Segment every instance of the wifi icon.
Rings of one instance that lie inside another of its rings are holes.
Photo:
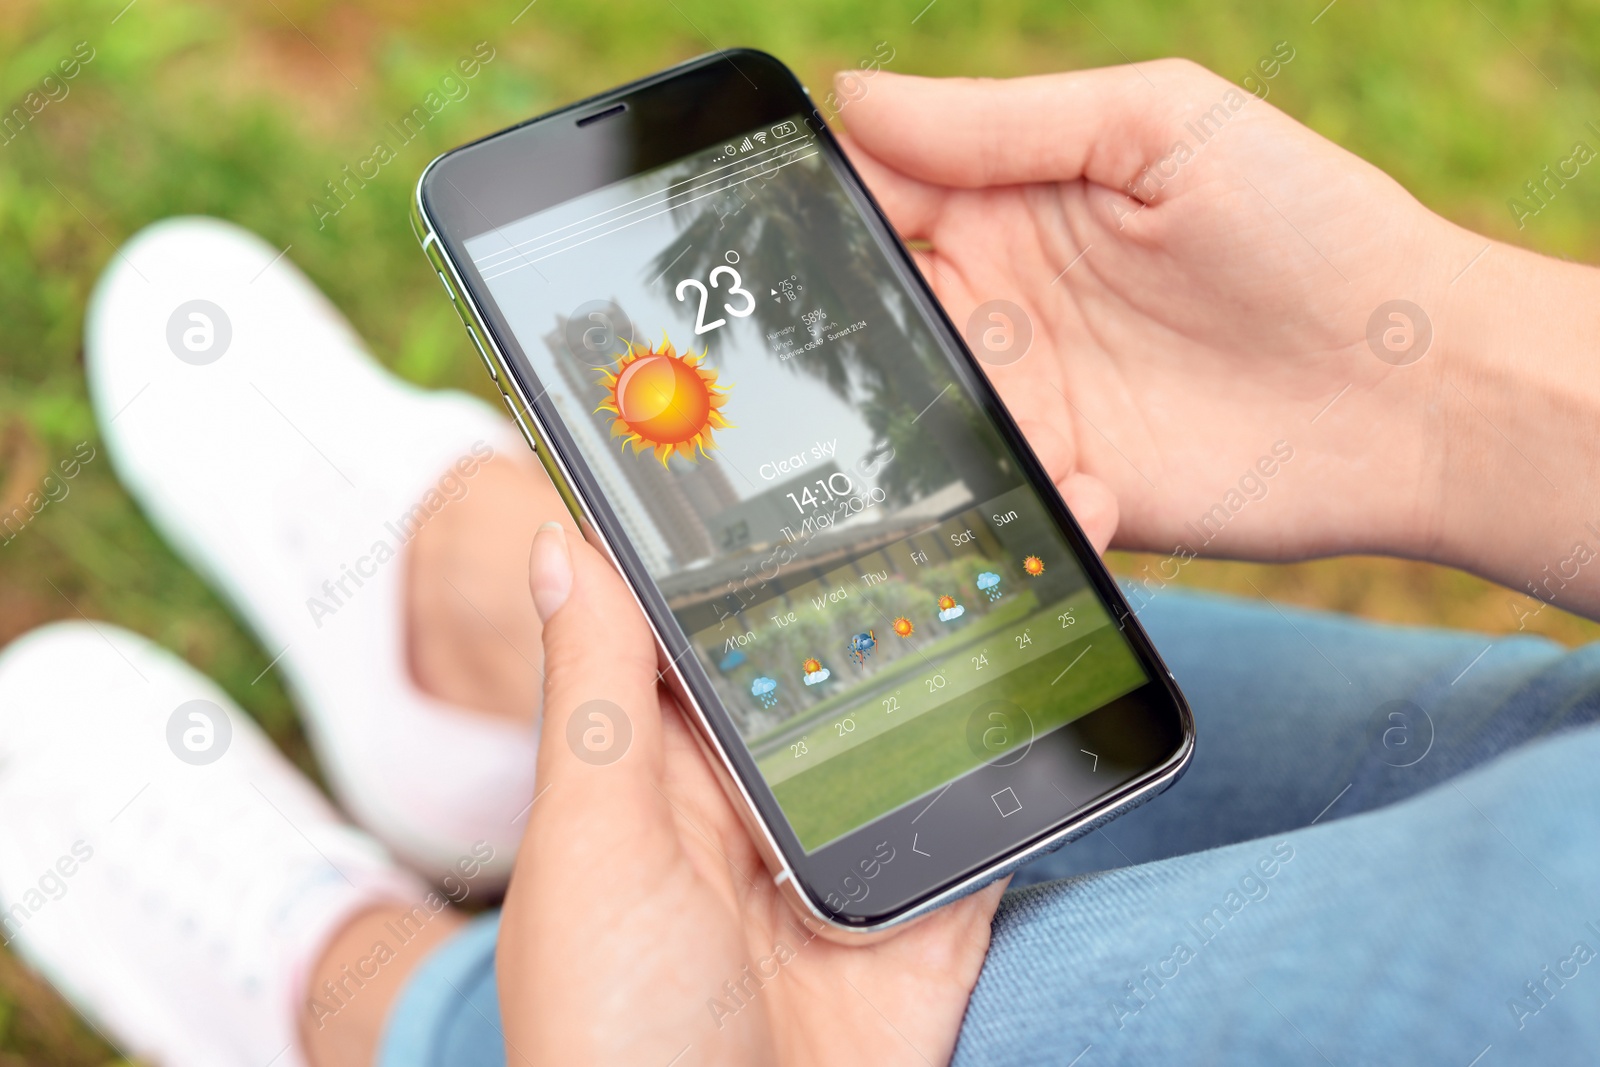
[[[756,142],[764,145],[768,135],[764,132],[757,132],[752,135]]]

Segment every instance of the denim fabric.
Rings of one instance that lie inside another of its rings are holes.
[[[1009,1064],[1478,1064],[1592,1064],[1600,1062],[1600,834],[1600,726],[1600,645],[1569,652],[1547,642],[1374,626],[1339,617],[1163,592],[1142,617],[1195,708],[1198,742],[1193,768],[1172,791],[1018,875],[996,918],[990,954],[967,1013],[954,1061],[963,1067]]]
[[[1190,771],[1169,793],[1018,873],[995,921],[993,945],[966,1015],[954,1060],[963,1067],[1003,1064],[1447,1064],[1455,1067],[1600,1062],[1600,731],[1599,646],[1569,652],[1546,641],[1383,626],[1256,603],[1163,589],[1140,614],[1194,708],[1199,744]],[[492,918],[476,924],[419,968],[396,1006],[380,1065],[501,1065],[492,981]]]
[[[504,1067],[506,1061],[494,972],[494,953],[499,924],[499,911],[480,916],[430,953],[409,979],[390,1011],[376,1060],[380,1067]]]

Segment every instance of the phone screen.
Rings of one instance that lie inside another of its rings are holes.
[[[532,367],[546,412],[553,409],[678,623],[801,846],[811,853],[896,810],[919,803],[978,766],[1020,758],[1030,744],[1148,683],[1149,675],[969,384],[970,366],[939,338],[802,114],[744,130],[717,145],[468,237],[461,245]],[[1001,819],[1018,797],[992,796]]]

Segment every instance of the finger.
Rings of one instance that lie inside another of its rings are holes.
[[[1105,553],[1119,522],[1119,509],[1115,496],[1103,481],[1076,471],[1076,448],[1071,438],[1049,422],[1019,418],[1018,425],[1033,451],[1098,553]]]
[[[836,136],[850,160],[902,239],[909,240],[925,239],[930,235],[946,194],[945,190],[902,174],[881,162],[864,149],[847,133],[841,133]]]
[[[902,175],[871,157],[845,133],[836,137],[900,237],[906,241],[926,240],[930,237],[946,198],[947,191]],[[965,290],[957,288],[956,280],[932,252],[912,247],[911,253],[920,271],[933,287],[941,302],[949,307],[956,298],[965,296]]]
[[[663,735],[663,774],[660,788],[662,800],[678,822],[685,853],[709,885],[721,892],[730,906],[734,906],[747,889],[764,881],[763,861],[741,818],[711,766],[717,757],[703,749],[686,718],[690,713],[665,700],[662,717]]]
[[[1114,537],[1119,522],[1119,509],[1117,499],[1108,486],[1098,478],[1079,472],[1074,472],[1058,482],[1057,487],[1063,499],[1097,552],[1103,555]]]
[[[855,145],[882,164],[908,178],[936,185],[969,188],[1083,178],[1121,191],[1136,175],[1170,148],[1175,122],[1201,102],[1208,105],[1229,88],[1238,88],[1186,60],[1163,60],[1142,64],[1011,79],[936,79],[877,72],[870,91],[851,104],[847,120]]]
[[[963,321],[962,314],[969,314],[976,303],[958,264],[932,250],[911,249],[914,261],[926,281],[930,284],[939,302],[957,324]]]
[[[1053,482],[1060,483],[1072,473],[1076,465],[1076,450],[1072,439],[1051,423],[1016,415],[1018,427]],[[1011,397],[1005,397],[1007,404],[1011,407]]]
[[[656,689],[656,653],[653,635],[618,573],[590,545],[552,521],[538,528],[530,554],[529,587],[542,621],[545,671],[544,713],[537,777],[542,788],[614,788],[625,782],[649,793],[661,777],[661,715]]]

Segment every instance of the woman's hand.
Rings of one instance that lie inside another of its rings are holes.
[[[508,1063],[605,1065],[782,1064],[937,1064],[948,1060],[985,953],[1002,883],[955,903],[889,938],[866,946],[844,946],[819,937],[783,902],[745,829],[675,707],[658,686],[654,642],[635,601],[611,566],[584,541],[549,523],[535,537],[530,569],[532,594],[542,619],[547,674],[536,798],[504,911],[497,960]]]
[[[1110,486],[1121,508],[1120,546],[1280,558],[1355,550],[1424,554],[1433,546],[1441,513],[1441,433],[1464,406],[1439,404],[1441,350],[1407,366],[1380,360],[1368,345],[1369,322],[1380,305],[1401,298],[1431,310],[1437,333],[1455,296],[1450,283],[1488,243],[1436,217],[1389,177],[1238,87],[1184,60],[1165,60],[1133,66],[1000,81],[874,75],[843,113],[852,157],[904,238],[923,244],[922,267],[959,328],[985,300],[1013,301],[1032,322],[1032,348],[1017,362],[985,368],[1036,443]],[[1378,336],[1390,330],[1391,359],[1404,361],[1405,322],[1384,318]],[[967,331],[982,356],[981,333],[998,320],[977,322]]]

